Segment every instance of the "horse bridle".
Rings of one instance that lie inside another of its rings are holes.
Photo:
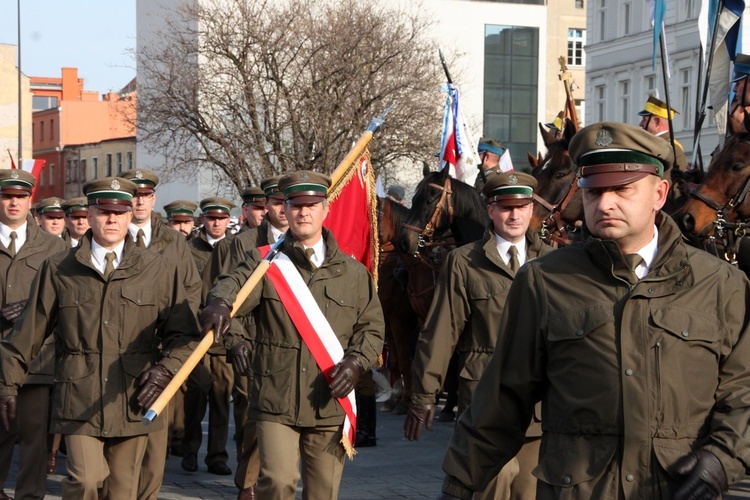
[[[562,213],[573,198],[579,188],[578,183],[579,176],[576,175],[568,188],[567,192],[557,204],[553,205],[548,202],[535,193],[533,195],[533,200],[544,207],[549,211],[548,215],[543,219],[541,228],[539,232],[541,238],[556,247],[569,245],[574,242],[567,237],[567,226],[562,219]],[[549,228],[553,228],[551,232]]]
[[[750,192],[750,176],[744,184],[723,206],[700,191],[700,187],[691,191],[690,196],[704,203],[709,207],[716,211],[716,219],[714,223],[714,235],[705,236],[710,223],[706,225],[698,236],[699,240],[707,240],[707,250],[720,257],[715,240],[720,239],[725,249],[723,258],[733,264],[737,263],[736,257],[741,240],[750,228],[750,222],[746,221],[736,222],[730,222],[726,220],[726,214],[743,203]]]
[[[444,186],[433,183],[426,184],[442,191],[441,196],[430,218],[424,228],[420,228],[415,226],[404,223],[402,227],[419,233],[419,238],[418,247],[421,248],[446,244],[435,242],[432,240],[435,230],[445,209],[449,219],[449,225],[452,225],[454,211],[452,203],[452,193],[451,178],[447,177]]]

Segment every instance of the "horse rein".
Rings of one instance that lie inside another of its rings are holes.
[[[562,220],[562,213],[575,195],[579,188],[578,183],[579,176],[576,175],[570,185],[566,193],[560,202],[555,205],[551,204],[535,193],[533,195],[533,201],[541,205],[549,211],[547,217],[542,221],[542,225],[539,234],[542,239],[556,247],[571,245],[574,242],[567,237],[566,225]],[[553,228],[551,232],[549,228]]]
[[[717,237],[721,240],[725,249],[723,259],[732,264],[737,264],[737,254],[741,240],[750,228],[750,222],[727,222],[726,217],[727,212],[742,204],[750,191],[750,176],[741,188],[723,206],[701,192],[699,188],[691,191],[690,196],[702,202],[716,211],[716,219],[713,223],[715,227],[715,235],[707,236],[705,234],[709,224],[705,226],[697,237],[700,240],[708,240],[705,244],[711,253],[720,258],[716,243]]]
[[[449,225],[453,225],[453,219],[454,211],[452,203],[452,193],[451,178],[447,177],[444,186],[433,183],[426,184],[442,191],[440,199],[436,205],[432,215],[423,229],[415,226],[404,223],[402,227],[410,230],[419,233],[418,247],[421,248],[434,246],[447,245],[445,242],[435,242],[431,239],[442,215],[444,207],[449,219]]]

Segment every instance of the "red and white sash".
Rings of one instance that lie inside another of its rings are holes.
[[[310,351],[320,369],[328,381],[332,380],[330,374],[334,367],[344,356],[344,351],[337,337],[296,267],[286,254],[279,252],[272,262],[266,274],[273,285],[281,301],[305,344]],[[349,458],[353,459],[356,430],[356,418],[357,412],[354,390],[345,397],[336,399],[345,411],[343,432],[341,441]],[[268,251],[269,247],[258,248],[264,257]]]

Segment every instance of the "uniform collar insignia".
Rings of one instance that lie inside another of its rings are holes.
[[[602,147],[607,147],[612,144],[613,140],[611,135],[607,129],[601,128],[597,134],[595,145]]]

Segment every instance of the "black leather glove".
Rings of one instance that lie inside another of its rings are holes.
[[[139,386],[139,392],[137,398],[138,403],[144,408],[149,409],[169,383],[172,378],[172,374],[167,368],[162,365],[157,363],[146,370],[140,375],[138,380]]]
[[[231,315],[232,305],[227,300],[218,298],[211,301],[200,313],[200,321],[202,329],[202,334],[205,335],[209,330],[213,330],[215,343],[223,344],[223,338],[231,323]]]
[[[13,395],[2,395],[0,398],[0,420],[5,429],[10,432],[11,423],[15,421],[16,415],[17,396]]]
[[[423,427],[428,430],[432,430],[432,423],[435,412],[434,404],[428,404],[410,403],[407,413],[404,425],[404,436],[411,441],[419,440]]]
[[[228,363],[232,364],[235,374],[241,376],[249,375],[250,365],[250,359],[251,347],[249,342],[245,341],[241,341],[229,349],[227,352]]]
[[[364,367],[359,359],[353,355],[347,355],[336,365],[331,373],[331,381],[330,385],[332,398],[342,398],[346,396],[355,388],[360,377],[364,371]]]
[[[680,459],[674,466],[674,472],[679,475],[685,477],[684,481],[675,492],[674,500],[709,500],[719,498],[722,492],[728,488],[726,474],[722,465],[718,458],[709,451],[702,449]]]
[[[15,322],[20,315],[24,308],[27,302],[27,300],[20,301],[8,304],[0,309],[0,313],[5,319],[11,323],[15,323]]]

